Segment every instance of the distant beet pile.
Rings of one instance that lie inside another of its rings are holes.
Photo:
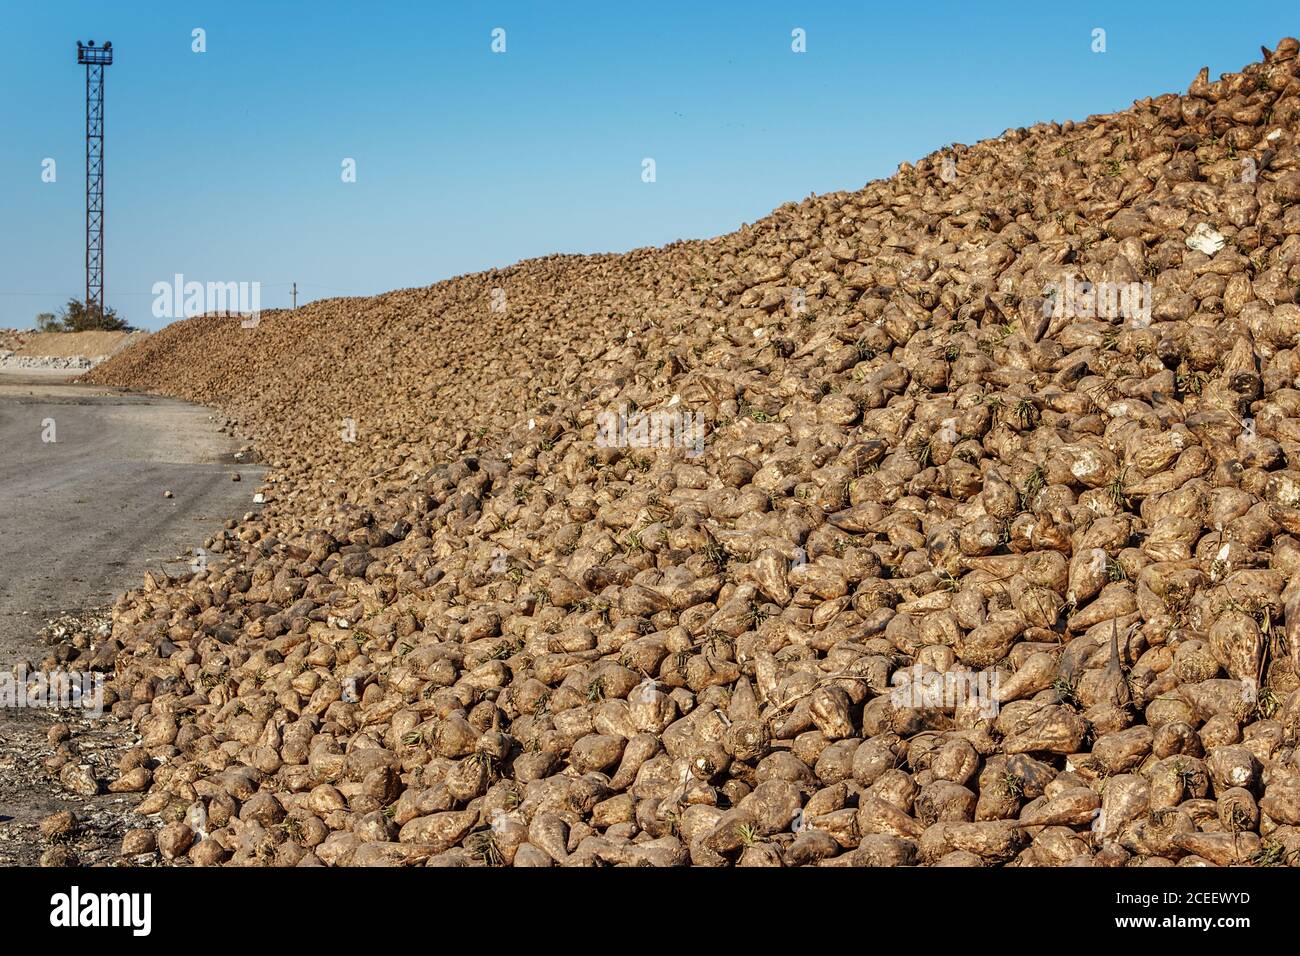
[[[1300,44],[1290,38],[1243,71],[1077,124],[1044,124],[935,154],[857,192],[814,197],[722,238],[612,256],[551,257],[434,286],[265,314],[256,329],[222,317],[176,323],[87,376],[219,406],[275,466],[266,507],[205,544],[231,560],[185,581],[150,581],[117,603],[111,639],[72,658],[116,670],[109,702],[141,732],[115,788],[147,792],[139,811],[163,822],[129,834],[123,853],[232,865],[1273,865],[1300,859],[1300,467],[1300,144]]]

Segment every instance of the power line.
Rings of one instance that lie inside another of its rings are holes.
[[[259,286],[266,288],[288,287],[293,285],[343,293],[349,295],[363,296],[372,294],[359,291],[319,285],[312,283],[302,283],[284,282],[268,283],[262,282]],[[66,295],[66,291],[58,292],[4,291],[0,291],[0,296],[60,297]],[[151,292],[117,292],[114,296],[141,296],[156,297],[156,293]]]

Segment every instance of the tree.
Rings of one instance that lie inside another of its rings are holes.
[[[37,326],[41,331],[64,332],[97,331],[119,331],[130,332],[136,330],[117,315],[115,310],[111,308],[102,311],[97,308],[87,308],[85,303],[74,298],[69,300],[57,318],[48,312],[37,316]]]

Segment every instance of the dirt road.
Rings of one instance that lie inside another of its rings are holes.
[[[109,605],[120,591],[139,585],[146,568],[182,568],[205,538],[218,530],[226,519],[254,509],[253,495],[265,469],[235,461],[241,442],[218,432],[214,412],[182,402],[70,383],[55,375],[0,375],[0,670],[9,672],[23,661],[37,665],[48,652],[38,636],[51,617]],[[91,862],[102,848],[94,837],[117,838],[122,809],[134,801],[124,796],[79,797],[51,782],[40,764],[56,750],[47,740],[49,727],[69,713],[30,708],[0,708],[0,863],[34,863],[40,851],[34,823],[56,809],[74,809],[87,820],[80,862]],[[105,759],[130,729],[127,725],[106,726],[99,721]],[[95,753],[79,757],[94,766]]]

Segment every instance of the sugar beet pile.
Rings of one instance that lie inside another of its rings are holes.
[[[142,734],[113,788],[147,792],[139,809],[162,822],[129,834],[123,853],[157,850],[168,860],[245,865],[1270,865],[1300,860],[1300,468],[1300,143],[1300,44],[1290,39],[1241,72],[1078,123],[1044,124],[944,150],[858,191],[813,197],[723,237],[612,256],[552,256],[423,288],[266,314],[256,329],[216,316],[176,323],[92,372],[88,380],[167,393],[218,406],[274,465],[266,507],[205,544],[228,562],[184,580],[151,579],[116,604],[110,641],[81,641],[68,665],[111,667],[110,706]],[[636,438],[645,413],[704,416],[704,450]],[[621,409],[630,423],[623,442],[597,439]]]

